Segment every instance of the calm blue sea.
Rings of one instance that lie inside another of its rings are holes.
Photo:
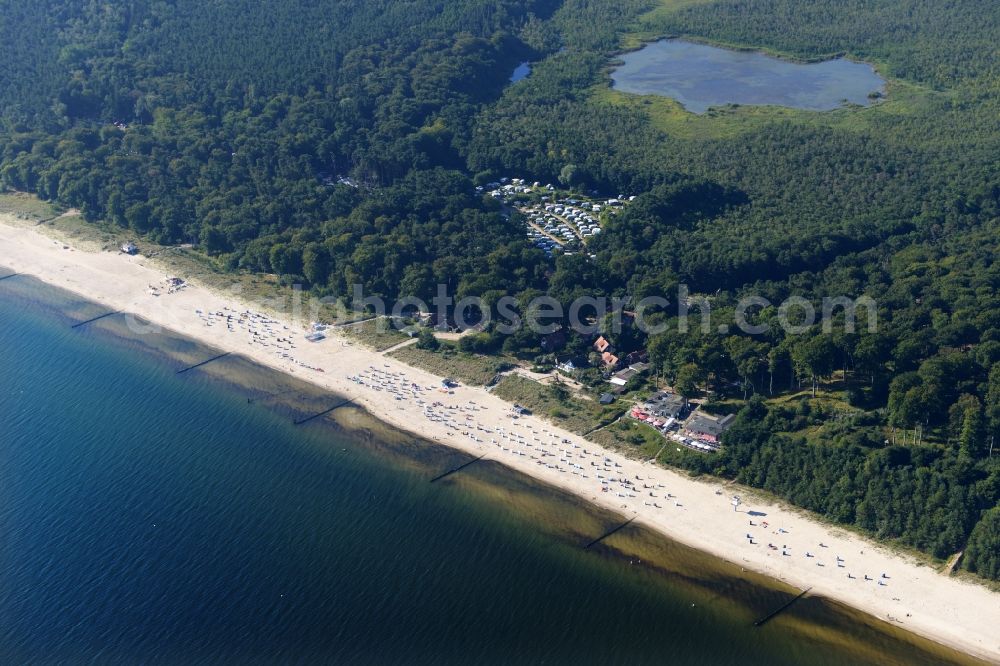
[[[751,629],[752,620],[784,601],[791,591],[658,537],[630,527],[589,552],[579,546],[617,520],[494,465],[482,464],[433,485],[427,480],[463,456],[388,430],[357,411],[295,427],[292,417],[334,400],[234,357],[178,376],[177,369],[214,352],[170,335],[135,337],[119,315],[72,330],[69,325],[100,313],[103,308],[19,276],[0,285],[0,664],[745,664],[940,663],[956,656],[818,599],[808,599],[763,628]]]

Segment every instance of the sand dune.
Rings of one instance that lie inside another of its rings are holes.
[[[786,507],[748,499],[749,492],[715,482],[693,480],[653,464],[629,460],[533,416],[511,419],[510,405],[480,388],[457,387],[452,394],[439,392],[441,378],[363,348],[334,333],[318,344],[303,340],[303,327],[273,314],[232,320],[228,316],[258,308],[194,284],[174,293],[149,294],[149,284],[162,284],[166,274],[152,259],[75,248],[11,218],[0,216],[0,264],[119,310],[128,311],[181,334],[287,372],[349,397],[387,423],[470,453],[482,455],[630,517],[674,539],[740,565],[840,601],[910,630],[990,661],[1000,662],[1000,595],[984,587],[952,578],[857,536],[820,523]],[[744,503],[735,511],[729,500],[734,492],[744,494]]]

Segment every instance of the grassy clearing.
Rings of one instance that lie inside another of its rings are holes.
[[[912,116],[929,103],[931,94],[940,95],[905,82],[889,81],[887,99],[871,107],[849,107],[823,112],[810,111],[776,106],[729,106],[710,110],[701,115],[687,112],[681,104],[671,98],[654,95],[636,95],[615,90],[606,83],[591,88],[590,103],[598,108],[610,106],[627,108],[643,113],[654,127],[675,138],[693,140],[714,140],[732,138],[777,122],[787,122],[854,131],[872,131],[889,117]]]
[[[699,115],[686,111],[681,104],[670,98],[654,95],[636,95],[616,90],[607,85],[593,87],[590,100],[594,105],[623,107],[643,113],[653,126],[673,137],[684,139],[721,139],[734,137],[776,120],[791,119],[800,112],[776,107],[729,107]]]
[[[6,214],[12,217],[25,227],[30,227],[40,232],[88,251],[112,250],[131,235],[98,223],[89,223],[75,210],[66,210],[56,205],[39,199],[34,195],[16,192],[0,193],[0,214]]]
[[[390,353],[390,356],[410,365],[421,368],[443,377],[451,377],[462,383],[481,386],[488,384],[507,363],[504,359],[464,353],[452,350],[433,352],[412,345]]]
[[[32,195],[17,192],[0,193],[0,213],[7,213],[20,219],[37,221],[50,219],[60,214],[62,209],[50,203],[43,201]]]
[[[109,225],[88,222],[80,215],[65,214],[45,223],[40,228],[54,232],[61,238],[66,239],[82,249],[93,251],[117,251],[121,244],[127,240],[134,239],[134,235],[127,230],[123,230]]]
[[[658,432],[650,426],[638,422],[628,417],[624,417],[608,426],[588,436],[590,440],[600,445],[617,451],[630,458],[646,460],[653,459],[668,441]]]
[[[623,38],[622,46],[624,50],[633,50],[640,47],[643,43],[666,36],[660,27],[664,19],[671,14],[693,6],[714,2],[714,0],[660,0],[656,7],[639,17],[631,29]]]
[[[701,463],[709,454],[689,449],[666,437],[650,426],[626,416],[605,428],[592,434],[588,438],[598,444],[616,451],[633,459],[648,461],[655,458],[660,464],[679,470],[687,470],[692,468],[690,461],[697,459]]]
[[[564,387],[543,385],[520,376],[507,375],[497,384],[493,391],[498,396],[508,401],[522,405],[537,415],[548,419],[574,433],[584,434],[614,420],[626,406],[621,404],[605,407],[592,400],[584,400],[574,397],[570,391]]]
[[[375,351],[383,351],[411,339],[410,337],[396,329],[388,318],[375,318],[339,328],[337,332],[342,334]]]

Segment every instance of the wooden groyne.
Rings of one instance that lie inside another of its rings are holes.
[[[70,327],[74,329],[99,320],[108,317],[121,313],[121,311],[112,311],[75,324]]]
[[[250,404],[256,402],[265,401],[280,396],[298,392],[298,389],[288,389],[285,390],[264,394],[258,397],[247,397],[247,403]]]
[[[608,531],[585,545],[583,548],[587,549],[609,537],[619,531],[633,522],[637,518],[633,517],[632,518]]]
[[[763,625],[792,606],[796,602],[806,595],[811,589],[811,587],[804,590],[796,596],[768,614],[757,620],[753,623],[753,626],[758,627]]]
[[[182,369],[177,372],[177,374],[182,374],[227,356],[233,352],[226,352]]]
[[[467,467],[481,460],[486,457],[486,454],[478,457],[459,466],[442,473],[430,480],[430,484],[439,480],[458,472]]]
[[[0,277],[0,281],[4,280],[20,275],[20,273],[13,273],[8,275]]]
[[[327,415],[337,409],[349,404],[353,404],[353,400],[347,399],[325,410],[299,420],[294,421],[294,425],[300,425],[308,422],[314,419]]]

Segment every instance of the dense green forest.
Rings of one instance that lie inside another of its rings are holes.
[[[749,293],[778,302],[788,297],[871,296],[878,302],[878,331],[741,334],[677,330],[650,336],[628,329],[612,340],[621,351],[646,349],[657,373],[685,393],[704,395],[741,415],[720,453],[684,459],[684,465],[765,489],[834,520],[942,557],[965,548],[964,567],[990,579],[1000,578],[1000,450],[990,450],[1000,427],[1000,271],[995,260],[1000,222],[1000,6],[983,0],[744,1],[600,0],[318,1],[0,0],[0,185],[81,209],[84,215],[164,244],[191,243],[226,269],[278,274],[321,295],[349,299],[353,283],[378,296],[431,298],[441,282],[459,297],[550,294],[565,302],[577,295],[670,296],[679,283],[708,298],[721,321]],[[609,65],[629,36],[681,35],[809,59],[844,54],[873,61],[891,79],[888,103],[822,114],[724,110],[701,121],[712,132],[681,134],[658,122],[654,105],[609,103]],[[521,222],[474,188],[507,175],[563,183],[578,189],[637,198],[590,243],[593,259],[581,254],[550,259],[527,242]],[[542,353],[537,335],[504,336],[490,328],[463,343],[481,353],[505,353],[531,362]],[[532,76],[510,85],[510,72],[524,60],[532,61]],[[587,348],[588,341],[569,337],[565,354]],[[774,320],[773,307],[751,313],[755,322]],[[653,317],[676,324],[668,310]]]

